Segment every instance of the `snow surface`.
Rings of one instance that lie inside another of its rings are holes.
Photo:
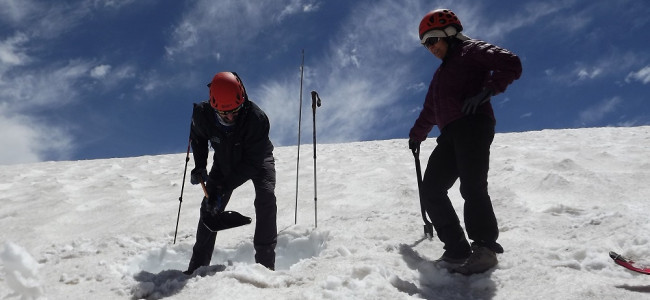
[[[197,225],[201,188],[186,184],[176,241],[173,245],[185,154],[15,165],[0,167],[0,299],[13,299],[355,299],[638,299],[650,296],[650,278],[615,265],[608,256],[610,249],[631,257],[650,257],[650,201],[650,127],[556,130],[497,134],[492,149],[490,189],[505,251],[497,268],[486,273],[467,277],[439,269],[430,263],[442,253],[441,242],[423,238],[413,157],[405,140],[394,140],[318,145],[318,228],[314,228],[313,150],[310,144],[301,147],[299,184],[298,225],[294,224],[297,147],[278,147],[276,152],[279,239],[277,249],[277,271],[272,272],[254,263],[252,242],[253,224],[219,233],[211,267],[202,268],[191,278],[180,273],[187,267]],[[248,183],[236,190],[228,208],[254,217],[252,183]],[[423,165],[436,142],[432,138],[423,143]],[[449,193],[460,213],[463,203],[456,186]]]

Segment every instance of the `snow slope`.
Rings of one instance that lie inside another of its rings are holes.
[[[405,140],[394,140],[318,145],[318,225],[315,229],[312,145],[302,146],[299,182],[298,225],[294,224],[297,147],[278,147],[276,152],[279,240],[277,248],[277,271],[273,272],[254,264],[252,240],[254,224],[219,233],[211,265],[190,278],[179,272],[187,267],[192,248],[202,190],[187,183],[182,204],[177,241],[173,245],[185,154],[2,166],[0,174],[0,299],[217,299],[637,299],[650,296],[650,278],[616,266],[608,256],[609,249],[637,258],[650,257],[650,201],[650,127],[559,130],[497,134],[492,149],[490,189],[501,232],[500,241],[506,250],[496,270],[468,277],[439,270],[430,263],[442,253],[442,243],[423,238],[413,158]],[[253,217],[253,186],[248,182],[235,192],[228,208]],[[435,144],[434,138],[423,142],[423,166]],[[449,193],[459,212],[463,210],[457,184]]]

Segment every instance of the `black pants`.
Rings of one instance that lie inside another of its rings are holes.
[[[255,175],[252,179],[256,195],[254,203],[255,209],[256,224],[253,243],[255,250],[255,261],[272,270],[275,268],[275,248],[277,241],[277,213],[276,198],[274,192],[276,180],[276,175],[273,157],[269,157],[265,162],[259,173]],[[208,218],[215,218],[205,210],[206,200],[205,197],[201,206],[199,223],[197,228],[196,241],[193,248],[193,252],[188,269],[191,272],[202,266],[208,266],[214,249],[217,233],[211,231],[204,225],[204,221],[211,223]],[[219,206],[220,211],[224,211],[226,206],[229,202],[232,191],[226,191]],[[214,188],[209,181],[206,187],[209,194]]]
[[[445,127],[437,139],[437,145],[430,156],[423,180],[423,195],[426,209],[431,219],[438,236],[445,245],[447,251],[468,252],[470,247],[448,195],[448,191],[460,178],[460,191],[464,201],[464,219],[468,237],[476,243],[488,245],[495,245],[498,237],[498,230],[497,223],[488,191],[488,179],[490,147],[494,137],[494,121],[489,117],[482,115],[471,115],[455,121]]]

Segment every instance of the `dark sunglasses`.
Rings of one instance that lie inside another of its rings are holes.
[[[221,116],[226,116],[231,114],[235,114],[239,112],[243,106],[243,104],[234,109],[229,111],[221,111],[217,110],[217,113]]]
[[[439,37],[430,37],[426,39],[424,43],[421,44],[427,48],[428,48],[433,45],[437,43],[441,38]]]

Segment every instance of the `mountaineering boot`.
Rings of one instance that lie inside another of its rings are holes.
[[[463,234],[462,229],[453,234],[458,237],[452,240],[451,235],[447,234],[440,235],[441,239],[445,236],[449,236],[448,238],[444,238],[445,245],[444,248],[445,250],[443,254],[436,262],[444,262],[449,264],[456,265],[463,264],[469,257],[472,253],[472,249],[470,245]]]
[[[495,251],[490,248],[483,246],[476,245],[472,245],[473,252],[465,262],[460,266],[452,270],[452,273],[459,273],[467,276],[474,274],[482,273],[492,268],[498,264],[498,262]]]
[[[195,260],[190,260],[190,262],[187,270],[183,271],[184,274],[189,276],[193,275],[194,271],[203,266],[207,266],[209,263],[208,264],[204,264],[202,265],[196,262],[198,261]]]
[[[459,265],[465,263],[465,261],[469,258],[472,253],[470,250],[458,252],[459,251],[454,251],[446,250],[440,258],[435,261],[438,262],[445,262],[449,264],[457,264]]]

